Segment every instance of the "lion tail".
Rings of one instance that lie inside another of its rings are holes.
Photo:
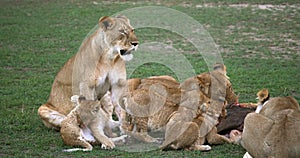
[[[82,151],[90,151],[93,149],[85,148],[74,148],[70,149],[64,149],[63,152],[69,152]]]

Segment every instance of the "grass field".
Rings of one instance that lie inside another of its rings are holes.
[[[186,14],[202,24],[212,37],[218,46],[224,61],[228,68],[228,73],[236,93],[240,95],[239,102],[255,102],[256,92],[262,88],[268,88],[273,96],[293,96],[300,101],[300,16],[300,3],[295,0],[284,1],[278,0],[270,2],[266,0],[262,1],[256,0],[248,1],[230,0],[226,2],[214,0],[184,2],[180,0],[170,1],[149,0],[145,2],[139,1],[86,1],[72,0],[60,1],[56,0],[50,1],[42,1],[34,0],[18,1],[0,0],[0,106],[0,157],[128,157],[242,157],[245,151],[242,147],[235,145],[223,145],[213,146],[213,150],[208,152],[190,151],[154,151],[133,153],[115,149],[105,151],[96,146],[92,152],[63,153],[61,149],[68,148],[63,143],[58,132],[46,128],[41,122],[37,114],[38,107],[46,101],[50,92],[51,86],[56,74],[66,61],[76,53],[82,41],[97,22],[100,17],[106,15],[112,15],[126,9],[144,6],[163,6],[175,9]],[[189,61],[198,74],[208,70],[203,58],[192,45],[172,32],[150,28],[136,29],[136,31],[141,43],[158,40],[163,41],[180,51]],[[154,75],[175,75],[171,70],[160,64],[150,63],[138,68],[131,77],[146,77]]]

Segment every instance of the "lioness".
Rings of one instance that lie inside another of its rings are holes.
[[[202,112],[198,114],[196,118],[194,118],[193,122],[197,123],[197,124],[199,128],[199,134],[197,139],[192,145],[188,146],[188,149],[191,150],[195,150],[206,151],[211,150],[211,146],[207,145],[204,145],[205,142],[209,143],[207,144],[212,144],[216,145],[217,144],[232,143],[233,141],[229,139],[225,136],[218,134],[217,129],[217,128],[214,123],[215,123],[215,119],[209,115],[214,115],[214,112],[210,112],[210,102],[208,103],[206,103],[205,110]],[[190,139],[187,134],[185,139]]]
[[[202,105],[203,107],[205,103],[208,102],[209,98],[202,93],[204,92],[198,91],[193,90],[191,91],[185,92],[183,95],[184,100],[180,105],[177,111],[172,114],[166,126],[165,140],[160,148],[164,149],[169,147],[173,149],[178,149],[182,148],[189,147],[198,139],[199,135],[199,127],[197,123],[193,122],[194,118],[196,118],[198,114],[197,113]]]
[[[300,109],[299,104],[295,98],[289,96],[287,97],[276,97],[269,99],[261,109],[259,113],[251,113],[247,115],[245,119],[244,130],[242,134],[241,141],[241,145],[246,149],[248,153],[243,157],[273,157],[296,158],[300,157]]]
[[[72,110],[62,122],[60,131],[63,142],[67,145],[74,146],[80,146],[85,148],[79,148],[67,149],[63,151],[69,152],[81,150],[84,151],[89,151],[93,148],[91,144],[102,144],[101,148],[108,149],[113,149],[115,146],[114,141],[124,140],[127,136],[125,135],[118,137],[113,138],[108,138],[112,137],[111,129],[115,128],[119,126],[119,122],[117,122],[112,119],[112,115],[114,107],[111,101],[110,93],[109,92],[102,97],[100,101],[87,100],[83,97],[80,97],[76,95],[71,97],[76,107]],[[109,137],[107,135],[111,135]]]
[[[96,31],[84,40],[77,54],[68,60],[58,73],[53,83],[51,92],[48,101],[38,109],[38,113],[44,124],[50,128],[59,129],[62,121],[66,116],[74,107],[69,98],[74,95],[83,95],[89,100],[94,100],[97,98],[101,98],[109,89],[111,92],[114,105],[118,105],[118,101],[126,84],[126,75],[125,62],[132,58],[131,52],[137,49],[139,43],[133,28],[126,17],[120,16],[114,18],[106,16],[99,19],[98,27]]]
[[[176,149],[180,149],[185,148],[193,150],[209,150],[212,148],[210,146],[204,145],[206,139],[210,144],[232,143],[231,140],[223,136],[217,134],[217,130],[216,125],[220,116],[225,117],[226,113],[224,110],[226,101],[225,98],[235,101],[236,99],[228,97],[231,95],[236,96],[232,93],[226,94],[227,84],[228,80],[222,80],[221,74],[226,75],[226,71],[225,66],[221,67],[218,66],[210,75],[205,74],[200,75],[195,78],[190,78],[184,81],[181,85],[182,95],[180,105],[178,111],[174,112],[166,126],[165,140],[163,144],[160,148],[162,149],[169,148]],[[208,89],[204,87],[208,85],[205,81],[208,81],[209,77],[209,75],[211,80],[217,77],[217,81],[211,81],[216,87]],[[218,92],[210,90],[216,90],[217,89],[220,91]],[[199,85],[199,80],[201,84]],[[221,95],[224,93],[224,96]],[[207,78],[203,77],[206,76]],[[207,92],[212,91],[209,93]]]

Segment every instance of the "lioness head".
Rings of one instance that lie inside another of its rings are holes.
[[[105,36],[106,44],[110,45],[113,49],[113,53],[118,53],[119,55],[122,59],[127,61],[132,59],[132,51],[136,50],[138,46],[139,42],[134,32],[134,28],[130,25],[129,19],[124,16],[119,16],[112,18],[113,17],[104,16],[99,19],[99,27],[105,32]]]

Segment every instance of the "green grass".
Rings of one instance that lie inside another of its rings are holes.
[[[154,5],[166,6],[185,13],[204,25],[219,47],[224,61],[228,68],[228,73],[231,78],[234,90],[240,95],[240,102],[255,102],[255,93],[262,88],[269,88],[272,96],[285,96],[290,95],[300,101],[300,54],[299,31],[300,3],[291,0],[287,2],[279,0],[270,2],[254,0],[250,2],[234,0],[220,2],[216,0],[208,1],[193,1],[186,3],[180,0],[172,1],[150,1],[112,2],[106,1],[95,4],[91,1],[35,1],[31,0],[21,1],[10,1],[0,0],[0,96],[0,135],[0,157],[7,157],[96,157],[241,157],[245,151],[242,147],[230,144],[213,146],[213,150],[208,152],[190,151],[156,151],[133,153],[116,150],[103,151],[97,146],[92,152],[62,153],[61,149],[68,148],[61,141],[59,133],[43,126],[37,114],[38,107],[46,101],[50,92],[51,86],[57,72],[70,57],[76,53],[82,41],[90,30],[94,27],[101,16],[110,15],[129,8],[141,6]],[[197,74],[208,70],[202,57],[190,43],[173,33],[161,29],[146,29],[135,30],[142,43],[155,40],[164,41],[183,53],[195,69]],[[170,69],[160,64],[150,63],[138,68],[131,77],[145,77],[155,75],[175,75]],[[267,10],[258,9],[257,4],[268,4],[270,3],[278,7]],[[243,7],[232,7],[231,4],[243,4],[247,3],[253,6]],[[210,4],[209,7],[196,7],[196,5]],[[277,6],[288,4],[282,10]]]

